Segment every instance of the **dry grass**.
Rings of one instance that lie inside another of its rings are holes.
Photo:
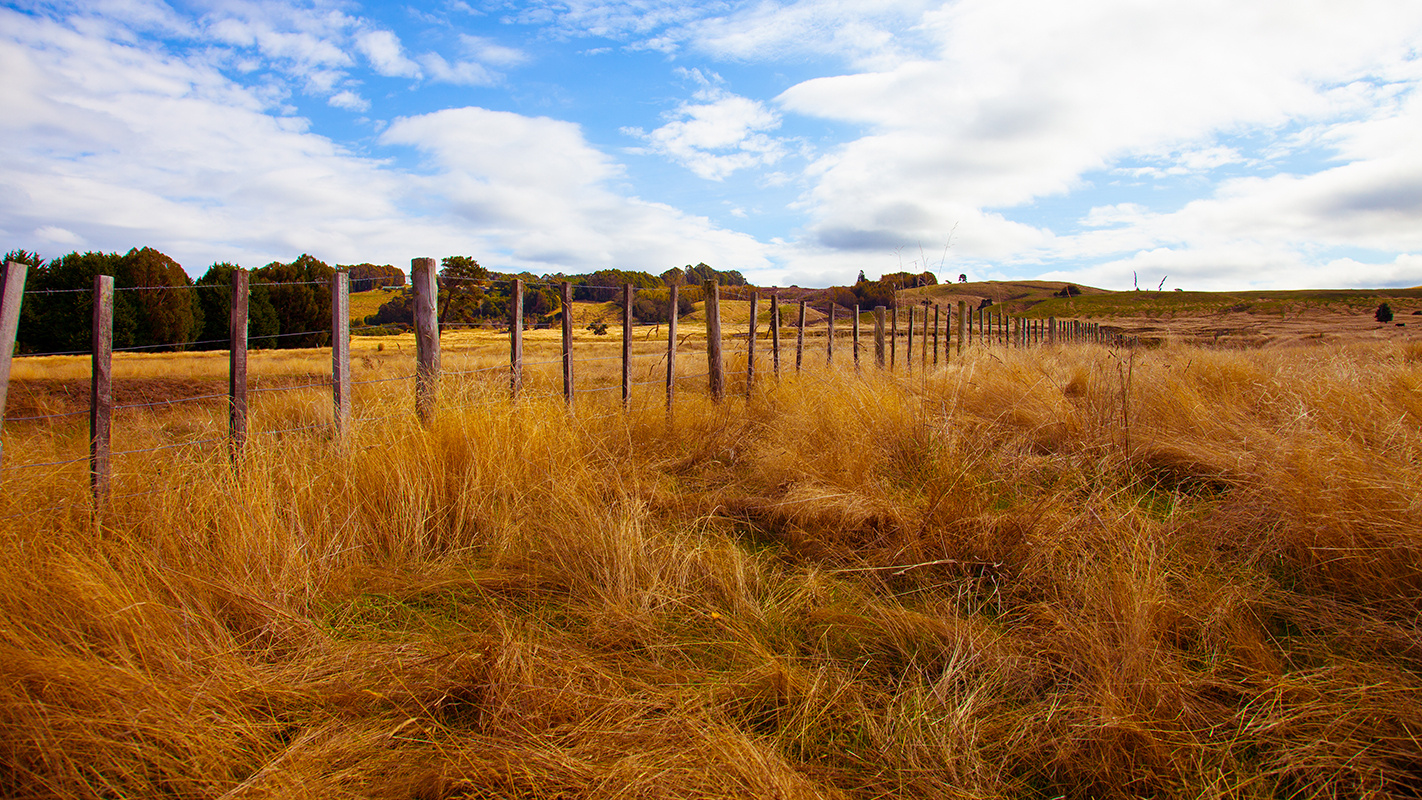
[[[561,406],[552,369],[533,370],[528,397],[511,405],[498,371],[445,380],[442,412],[427,431],[408,421],[408,383],[370,384],[357,399],[357,414],[397,418],[364,423],[347,445],[318,430],[256,436],[235,473],[218,444],[120,457],[114,499],[98,525],[87,512],[82,465],[4,473],[0,561],[0,794],[13,797],[1052,797],[1413,797],[1422,783],[1422,369],[1413,350],[1376,346],[1245,353],[1174,348],[1131,355],[1093,347],[976,352],[924,377],[813,371],[760,382],[752,397],[713,404],[687,382],[669,420],[656,387],[645,387],[625,415],[610,392],[581,394],[574,415]],[[115,426],[123,447],[221,431],[218,410],[196,405],[145,412]],[[8,428],[6,465],[82,449],[82,424]],[[328,393],[304,390],[260,397],[256,430],[329,420]],[[446,352],[446,370],[497,367],[506,351],[473,333]],[[357,376],[397,376],[410,356],[390,338]],[[580,380],[611,379],[618,365],[589,361]],[[581,347],[618,351],[612,336],[588,338]],[[657,375],[653,340],[638,368]],[[531,336],[529,360],[553,347]]]

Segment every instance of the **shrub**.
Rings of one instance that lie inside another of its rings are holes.
[[[1393,312],[1388,303],[1384,302],[1379,305],[1376,310],[1374,315],[1377,322],[1384,323],[1393,321]]]

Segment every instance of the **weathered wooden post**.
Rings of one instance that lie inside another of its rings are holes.
[[[939,337],[940,327],[940,307],[936,302],[933,306],[933,332],[932,337],[933,359],[933,363],[935,367],[939,365],[939,345],[940,341]]]
[[[885,314],[886,310],[884,306],[876,306],[874,309],[875,333],[875,353],[876,365],[882,369],[885,365]]]
[[[909,305],[908,312],[906,350],[906,370],[911,373],[912,369],[915,317],[915,306]]]
[[[1052,345],[1057,343],[1057,322],[1056,317],[1052,316],[1048,318],[1047,333],[1047,344]]]
[[[958,300],[958,307],[957,324],[958,329],[957,346],[957,355],[962,356],[964,349],[966,335],[964,330],[972,330],[967,324],[967,315],[966,302],[962,300]]]
[[[416,412],[421,423],[428,424],[432,418],[437,397],[440,371],[440,354],[439,323],[437,315],[437,277],[434,258],[414,258],[412,262],[412,287],[414,295],[414,316],[416,339]]]
[[[112,388],[112,345],[114,277],[106,275],[95,275],[93,283],[91,396],[90,425],[91,430],[90,467],[91,490],[95,509],[102,510],[110,494],[111,474],[111,429],[113,405]]]
[[[333,273],[331,290],[332,304],[332,376],[334,430],[337,440],[343,439],[349,432],[351,416],[351,393],[352,389],[350,359],[349,271],[342,270]]]
[[[892,310],[889,344],[889,367],[892,372],[896,368],[896,348],[898,333],[898,316],[897,297],[895,297],[895,305]]]
[[[523,328],[524,282],[516,277],[511,288],[510,309],[510,382],[511,396],[515,398],[519,397],[523,382]]]
[[[774,374],[778,381],[780,373],[780,313],[778,293],[772,293],[771,302],[771,317],[770,326],[772,345],[772,357]]]
[[[247,376],[249,285],[249,272],[244,269],[235,269],[232,274],[232,292],[229,325],[229,453],[235,465],[244,450],[248,427],[248,391]]]
[[[632,322],[633,288],[630,283],[623,285],[623,299],[622,322],[623,333],[622,342],[622,378],[621,382],[622,400],[624,407],[630,405],[632,352]]]
[[[562,349],[562,368],[565,403],[570,407],[574,404],[573,320],[572,290],[570,282],[564,281],[560,283]],[[673,326],[675,318],[675,299],[673,299],[672,312]]]
[[[755,380],[755,358],[757,327],[758,303],[758,292],[753,292],[750,296],[750,316],[748,332],[747,361],[747,378],[746,389],[748,397],[752,394]]]
[[[719,401],[723,398],[725,386],[722,341],[721,320],[719,306],[719,284],[713,280],[708,280],[703,283],[705,299],[707,334],[707,347],[709,387],[713,400]]]
[[[674,400],[676,376],[677,335],[679,309],[679,285],[674,283],[670,288],[670,305],[668,329],[666,388],[666,400],[668,413],[670,414]]]
[[[3,272],[0,272],[0,429],[3,427],[9,380],[19,321],[28,266],[24,263],[9,261],[4,264]],[[3,460],[3,441],[0,441],[0,464]]]
[[[804,336],[806,321],[806,301],[802,298],[799,303],[798,314],[796,346],[796,372],[800,373],[802,366],[804,343]]]
[[[852,342],[853,360],[856,371],[860,370],[860,308],[857,304],[853,307],[852,330]]]
[[[922,335],[921,355],[922,369],[926,375],[928,364],[929,342],[929,301],[925,300],[923,303],[924,307]],[[936,345],[934,356],[936,364]]]
[[[829,305],[827,321],[827,329],[826,362],[827,366],[833,366],[835,329],[835,304],[832,300]]]

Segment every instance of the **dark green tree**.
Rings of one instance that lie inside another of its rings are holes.
[[[350,289],[352,293],[368,291],[383,287],[403,287],[405,283],[405,274],[400,270],[392,265],[376,265],[368,263],[353,265],[337,265],[337,269],[342,269],[348,271],[350,283]]]
[[[438,284],[438,315],[441,322],[472,322],[485,316],[486,304],[490,294],[492,273],[470,256],[449,256],[442,259]]]
[[[1384,323],[1392,322],[1394,316],[1393,312],[1388,303],[1384,302],[1379,305],[1375,312],[1375,318],[1377,322]]]
[[[226,261],[213,264],[196,282],[196,294],[203,312],[203,327],[198,339],[205,342],[200,349],[227,349],[230,335],[231,293],[232,275],[239,267]],[[272,337],[279,332],[279,322],[267,285],[249,280],[248,315],[248,344],[250,349],[262,349],[276,347],[278,340]]]
[[[325,346],[330,342],[331,310],[330,281],[335,269],[306,253],[289,263],[273,262],[252,272],[251,283],[265,283],[278,319],[280,337],[276,346],[284,348]]]

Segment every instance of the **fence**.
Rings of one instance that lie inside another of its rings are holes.
[[[426,426],[438,412],[441,378],[507,371],[509,397],[525,394],[529,367],[559,367],[562,400],[571,410],[578,399],[577,367],[602,360],[620,359],[621,384],[581,388],[584,393],[620,390],[623,410],[631,404],[634,387],[661,384],[669,414],[680,383],[705,377],[707,393],[720,402],[728,390],[726,341],[744,340],[744,392],[753,393],[757,378],[757,346],[763,335],[768,338],[772,375],[778,379],[782,368],[782,303],[778,292],[771,290],[768,332],[759,330],[760,288],[726,287],[726,296],[750,303],[745,333],[723,330],[722,288],[712,281],[705,282],[706,371],[684,375],[677,360],[691,334],[678,330],[679,286],[671,286],[664,358],[665,380],[634,381],[634,286],[588,288],[621,291],[621,356],[575,358],[573,313],[559,313],[559,357],[535,363],[525,362],[524,280],[510,281],[507,366],[448,370],[441,363],[441,325],[438,315],[438,279],[434,259],[418,258],[412,261],[415,362],[413,373],[353,381],[351,345],[350,297],[348,274],[339,271],[331,278],[331,364],[329,381],[253,386],[249,373],[249,335],[249,275],[237,269],[232,276],[228,341],[182,342],[161,347],[228,344],[227,393],[115,405],[113,390],[113,277],[98,275],[94,280],[89,409],[89,455],[9,466],[0,442],[0,473],[89,462],[89,490],[97,510],[111,497],[112,457],[172,448],[225,443],[229,459],[237,466],[249,437],[251,393],[331,387],[331,421],[263,431],[275,435],[326,427],[338,441],[349,435],[353,422],[353,388],[358,385],[413,381],[414,414]],[[871,314],[874,365],[880,369],[900,370],[899,344],[903,343],[902,369],[928,371],[973,346],[1029,347],[1062,343],[1105,342],[1109,337],[1099,324],[1084,321],[1011,317],[991,308],[969,309],[962,300],[953,307],[926,300],[907,309],[875,307]],[[227,434],[173,444],[114,452],[111,445],[114,411],[226,400]],[[12,262],[5,264],[0,291],[0,421],[3,425],[27,266]],[[805,369],[808,338],[822,338],[824,364],[833,366],[840,310],[833,304],[814,311],[823,317],[823,331],[811,331],[808,302],[801,298],[795,311],[794,370]],[[849,311],[849,356],[858,371],[868,347],[862,340],[860,307]],[[573,285],[563,282],[546,287],[557,289],[564,311],[572,309]],[[81,415],[83,411],[12,419],[34,423]],[[273,334],[277,337],[310,336],[321,330]],[[211,292],[226,287],[190,287]],[[144,350],[152,345],[117,349]],[[445,331],[462,326],[444,324]],[[79,354],[43,353],[35,356]]]

